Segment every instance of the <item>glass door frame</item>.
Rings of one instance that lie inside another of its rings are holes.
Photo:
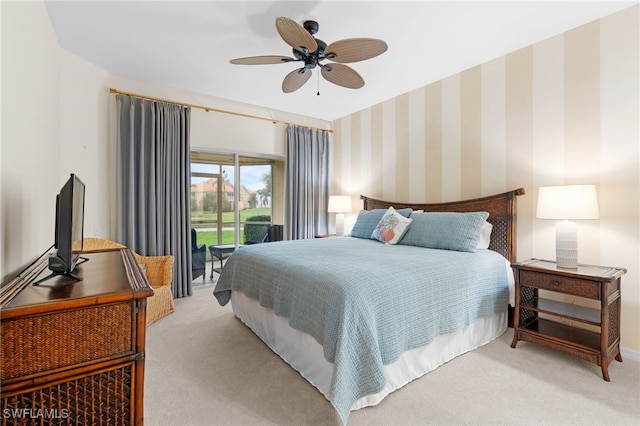
[[[241,178],[241,158],[244,157],[257,160],[264,160],[264,165],[270,165],[271,178],[273,183],[274,162],[283,162],[284,158],[255,154],[222,152],[218,151],[211,151],[204,149],[194,149],[191,153],[190,164],[208,164],[220,166],[218,173],[195,172],[191,172],[191,177],[215,177],[218,192],[217,197],[217,202],[219,207],[217,213],[217,244],[222,244],[222,201],[224,180],[222,174],[222,167],[231,166],[230,161],[232,156],[233,162],[234,174],[233,178],[234,214],[234,244],[237,249],[241,245],[241,236],[240,234],[242,225],[240,216]],[[270,214],[272,223],[274,219],[274,206],[273,203],[270,204],[271,210]],[[227,161],[214,161],[215,156],[227,157]],[[206,155],[211,155],[212,159],[206,159]],[[201,155],[204,158],[197,158]]]
[[[222,173],[195,172],[191,172],[190,177],[212,178],[216,178],[216,191],[217,197],[216,202],[218,206],[216,216],[217,243],[219,246],[222,242],[222,208],[219,207],[222,206]],[[191,221],[192,225],[193,227],[193,221]]]

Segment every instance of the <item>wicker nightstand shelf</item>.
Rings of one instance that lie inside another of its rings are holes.
[[[513,264],[516,283],[516,292],[514,318],[514,334],[511,347],[515,348],[519,340],[527,341],[561,351],[591,362],[600,365],[604,380],[609,381],[608,366],[614,359],[622,362],[620,351],[620,318],[621,296],[620,289],[621,277],[626,273],[626,269],[588,265],[579,265],[577,269],[558,268],[554,262],[537,259],[530,259],[524,262]],[[558,300],[540,297],[540,290],[567,295],[574,298],[571,303]],[[600,302],[599,308],[588,307],[573,303],[577,299],[587,300],[596,300]]]

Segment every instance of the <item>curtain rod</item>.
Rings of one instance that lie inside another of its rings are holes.
[[[267,121],[271,121],[273,124],[280,123],[290,125],[293,123],[286,122],[281,120],[246,114],[200,105],[185,103],[180,102],[180,103],[165,99],[121,91],[110,87],[110,94],[121,94],[138,98],[170,103],[204,110],[207,112],[215,112],[239,116],[242,117]],[[333,130],[312,126],[304,126],[300,125],[300,126],[322,131],[333,132]]]

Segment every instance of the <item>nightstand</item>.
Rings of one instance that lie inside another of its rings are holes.
[[[530,259],[523,262],[513,264],[516,285],[514,319],[514,334],[511,346],[515,348],[519,340],[526,341],[564,352],[599,365],[601,369],[604,380],[609,381],[608,366],[614,359],[622,363],[620,351],[620,319],[621,297],[620,286],[621,278],[627,271],[623,268],[607,267],[592,265],[579,265],[577,269],[558,268],[555,262],[538,259]],[[599,307],[587,307],[589,300],[599,300]],[[541,289],[549,292],[547,298],[538,295]],[[562,299],[570,301],[560,301],[555,299]],[[575,304],[582,299],[583,303]]]

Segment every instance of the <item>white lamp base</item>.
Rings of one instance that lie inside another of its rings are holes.
[[[578,265],[577,229],[577,224],[574,222],[564,220],[566,221],[561,221],[556,224],[556,263],[558,267],[572,269],[577,269]]]
[[[344,236],[344,214],[342,213],[337,213],[336,216],[336,236]]]

